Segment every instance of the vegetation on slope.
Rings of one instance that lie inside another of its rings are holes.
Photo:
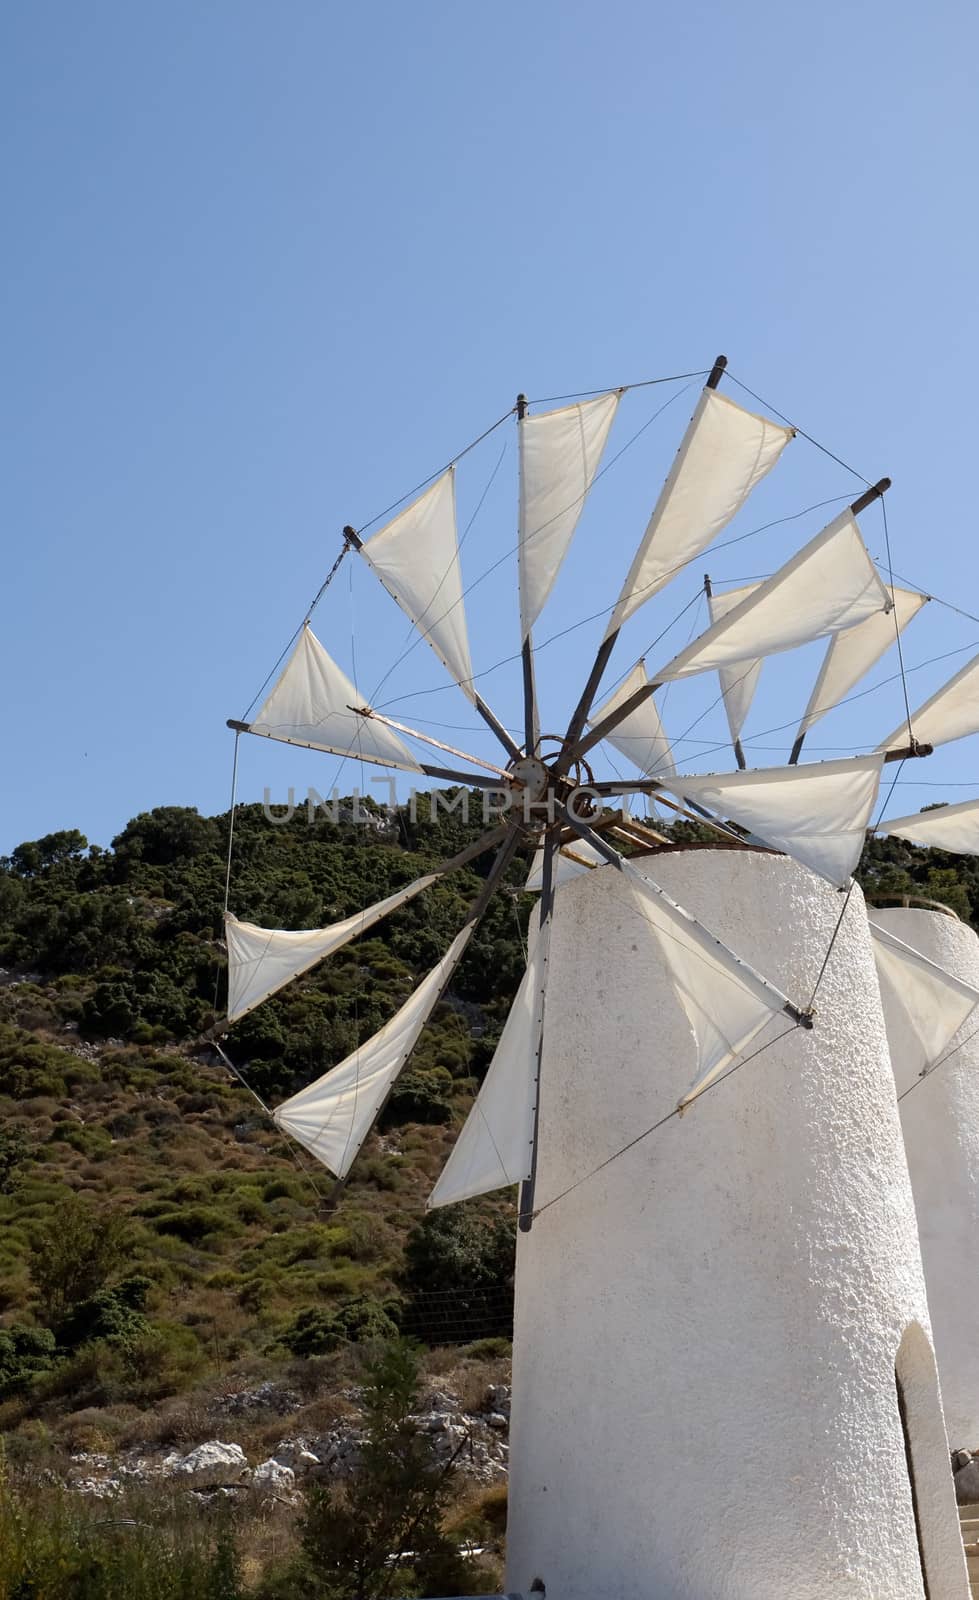
[[[30,1471],[47,1453],[199,1442],[207,1401],[238,1383],[278,1373],[304,1393],[309,1417],[328,1416],[330,1389],[359,1375],[356,1354],[403,1329],[433,1343],[506,1331],[513,1237],[508,1195],[424,1217],[424,1202],[490,1058],[522,969],[528,898],[518,893],[528,862],[518,857],[464,961],[334,1209],[327,1175],[285,1143],[202,1037],[222,1013],[225,977],[220,942],[228,819],[167,806],[133,819],[106,851],[70,830],[20,845],[0,866],[0,1419],[13,1471]],[[446,879],[235,1025],[227,1049],[257,1092],[272,1104],[325,1070],[385,1022],[456,933],[489,861],[487,857]],[[432,821],[423,802],[416,815],[374,812],[373,827],[303,813],[275,827],[257,806],[238,812],[231,907],[242,917],[272,926],[321,926],[377,900],[457,851],[480,830],[454,814]],[[859,874],[870,897],[886,901],[909,895],[938,900],[979,924],[979,862],[885,840],[869,843]],[[199,1593],[233,1595],[228,1556],[216,1526],[199,1547]],[[8,1485],[0,1517],[23,1516]],[[677,837],[705,835],[679,823]],[[72,1528],[82,1512],[61,1508]]]

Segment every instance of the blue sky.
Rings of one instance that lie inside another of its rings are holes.
[[[4,10],[0,55],[6,298],[3,337],[5,754],[0,849],[68,825],[105,844],[133,813],[164,803],[227,807],[232,738],[223,720],[243,713],[333,561],[344,522],[361,525],[443,463],[511,405],[518,389],[537,399],[707,367],[720,350],[745,382],[872,479],[887,472],[894,567],[979,617],[973,514],[978,14],[966,4],[684,4],[374,4],[37,0]],[[697,392],[676,399],[631,445],[596,490],[538,636],[542,640],[613,601]],[[405,620],[351,558],[315,617],[323,641],[368,693],[399,654]],[[631,622],[611,679],[690,601],[705,567],[720,580],[767,574],[828,518],[823,510],[710,556]],[[496,472],[463,550],[468,582],[512,548],[516,507],[512,424],[466,458],[458,492],[465,522]],[[393,714],[488,755],[492,747],[423,644],[388,681]],[[746,739],[757,765],[784,759],[819,660],[806,650],[769,666]],[[733,532],[859,488],[859,482],[799,439]],[[930,605],[905,635],[910,667],[953,648],[963,653],[911,676],[913,704],[979,648],[979,623]],[[506,560],[470,597],[474,663],[483,671],[517,649],[514,566]],[[979,793],[979,752],[973,739],[904,771],[891,811]],[[538,667],[546,727],[562,726],[603,629],[596,621],[543,648]],[[332,783],[337,762],[243,740],[241,798]],[[811,737],[812,757],[871,746],[900,719],[900,687],[894,683],[829,717]],[[646,389],[625,397],[611,447],[623,446],[674,390]],[[667,702],[667,725],[678,737],[717,696],[705,682]],[[504,719],[519,715],[519,678],[513,663],[480,681]],[[724,725],[716,705],[695,732],[721,744]],[[727,766],[694,743],[679,748],[694,767]],[[863,519],[869,548],[882,554],[879,513]],[[692,610],[663,643],[671,655],[687,638]]]

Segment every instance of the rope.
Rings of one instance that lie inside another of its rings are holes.
[[[290,1139],[280,1129],[269,1106],[247,1081],[216,1039],[209,1039],[209,1043],[216,1051],[229,1071],[258,1104],[287,1148],[294,1163],[303,1176],[309,1181],[319,1202],[323,1203],[325,1197],[318,1188],[311,1173],[299,1158]]]
[[[911,712],[907,686],[900,622],[898,617],[887,515],[886,498],[883,494],[880,498],[889,584],[892,602],[899,667],[907,720],[909,744],[913,747],[914,743]]]
[[[546,1211],[604,1170],[614,1162],[674,1119],[679,1119],[687,1108],[674,1107],[671,1111],[604,1160],[596,1167],[530,1213],[530,1218],[533,1222]],[[701,1098],[774,1045],[796,1031],[798,1024],[793,1024],[747,1056],[735,1062],[701,1092]]]
[[[955,1055],[979,1033],[979,1025],[929,1068],[925,1068],[911,1084],[896,1097],[899,1104],[917,1087]]]
[[[818,990],[824,975],[844,919],[856,882],[856,878],[851,878],[839,916],[824,957],[809,1002],[808,1010],[812,1010]],[[870,832],[874,832],[890,802],[895,786],[905,763],[903,759],[897,767],[894,779],[892,780],[885,798],[881,804],[875,821],[871,826]]]
[[[362,535],[406,501],[418,494],[429,484],[449,470],[494,432],[515,413],[516,407],[512,406],[499,418],[445,464],[404,494],[369,521],[363,524],[356,530],[358,535]]]
[[[344,544],[333,565],[307,609],[302,622],[295,630],[272,668],[243,714],[241,720],[247,722],[254,707],[264,693],[269,684],[278,672],[279,668],[294,645],[326,590],[335,576],[350,546]]]
[[[741,543],[774,527],[797,520],[829,505],[852,498],[849,494],[834,496],[808,506],[802,510],[773,520],[732,538],[721,542],[712,546],[712,554]],[[584,626],[599,619],[607,619],[616,608],[618,601],[618,596],[615,601],[584,617],[535,644],[535,653],[539,653],[553,643]],[[379,704],[377,709],[382,710],[403,701],[446,692],[452,685],[439,685],[431,688],[416,690]],[[516,653],[502,658],[491,666],[473,675],[472,682],[490,675],[505,666],[520,659],[520,654]],[[505,561],[519,547],[515,546],[502,556],[464,591],[462,598],[466,596]],[[688,566],[701,558],[703,551],[674,566],[665,574],[665,578],[671,578]],[[652,649],[659,642],[682,615],[682,610],[671,624],[647,649]],[[662,407],[648,422],[654,421],[666,407]],[[635,440],[636,436],[619,452],[620,456]],[[699,584],[696,599],[701,597],[704,591]],[[621,677],[624,678],[636,663],[634,662]],[[609,462],[603,470],[607,470],[614,462]]]
[[[676,382],[707,376],[712,369],[709,368],[691,372],[646,380],[631,384],[609,386],[604,389],[596,389],[548,397],[536,397],[528,400],[527,405],[543,405],[593,397],[616,392],[623,394],[631,390],[640,389],[665,383]]]
[[[733,374],[729,367],[724,374],[740,388],[791,428],[795,433],[804,438],[816,448],[869,487],[873,486],[870,480],[860,473],[799,426],[751,389]]]
[[[223,908],[225,916],[228,915],[232,864],[232,854],[236,808],[238,764],[240,733],[236,731],[234,745],[233,764],[229,818],[227,857]]]
[[[656,410],[595,475],[591,488],[635,444],[642,434],[665,410],[685,393],[685,389],[678,391]],[[460,604],[504,563],[519,551],[519,541],[509,548],[463,590],[456,604]],[[556,639],[614,610],[616,602],[585,618],[535,647],[538,652]],[[381,703],[375,708],[381,710],[405,700],[447,691],[452,685],[439,685],[432,688],[415,691]],[[501,659],[490,667],[472,675],[466,682],[472,684],[511,663],[521,659],[522,652],[516,652]],[[454,607],[450,607],[442,616],[448,616]]]
[[[429,635],[421,630],[421,623],[443,585],[455,562],[455,556],[443,573],[429,603],[416,623],[412,621],[403,642],[402,652],[380,679],[371,695],[369,704],[373,705],[382,687],[423,639],[430,643]],[[460,553],[491,489],[507,452],[509,442],[505,442],[480,498],[466,526],[458,540],[457,552]],[[452,607],[436,619],[436,623],[441,622],[451,612]],[[418,635],[408,644],[413,632]]]

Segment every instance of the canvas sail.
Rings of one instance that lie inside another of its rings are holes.
[[[979,654],[970,660],[957,674],[941,687],[911,715],[911,729],[916,741],[937,746],[979,732]],[[908,721],[906,717],[879,747],[884,750],[908,744]]]
[[[711,775],[680,775],[662,781],[674,794],[697,802],[720,818],[737,822],[764,843],[793,857],[840,888],[846,885],[860,858],[880,783],[883,753],[801,766],[788,766]]]
[[[742,660],[733,668],[721,668],[719,678],[732,745],[737,743],[756,691],[762,665],[762,658]],[[756,583],[732,588],[721,593],[711,593],[707,599],[711,624],[717,622],[753,593],[760,585]]]
[[[512,1006],[486,1076],[457,1141],[429,1199],[429,1210],[521,1182],[530,1177],[538,1055],[542,1045],[543,1012],[546,978],[548,931],[532,940],[527,969]]]
[[[898,637],[930,597],[915,591],[895,587],[891,592],[895,607],[890,613],[878,612],[851,627],[832,636],[797,735],[802,736],[828,711],[838,704],[895,642]]]
[[[979,1002],[979,991],[941,968],[871,917],[870,924],[887,1030],[910,1031],[920,1052],[921,1070],[926,1071],[936,1064],[957,1032]]]
[[[548,598],[571,543],[586,498],[598,468],[616,412],[619,398],[618,391],[552,411],[525,416],[519,423],[520,477],[518,569],[522,637],[526,639]]]
[[[629,884],[631,901],[655,934],[675,993],[687,1016],[696,1046],[697,1070],[693,1085],[678,1103],[682,1109],[706,1090],[772,1019],[790,1006],[786,996],[738,957],[624,857],[620,864]]]
[[[851,510],[846,510],[776,572],[651,677],[656,683],[754,660],[841,631],[891,607],[890,596],[869,554]]]
[[[609,743],[645,775],[658,777],[676,771],[669,741],[664,731],[654,699],[651,694],[640,706],[626,717],[606,736]],[[622,684],[602,706],[591,713],[588,725],[595,726],[649,682],[643,662],[639,662],[632,670]]]
[[[979,800],[967,800],[959,803],[937,806],[912,815],[885,819],[876,825],[875,832],[899,837],[919,845],[939,848],[953,853],[979,854]]]
[[[345,1177],[401,1069],[413,1049],[473,931],[471,922],[461,931],[445,955],[385,1026],[337,1066],[282,1104],[273,1113],[276,1124],[299,1141],[337,1177]]]
[[[228,1018],[236,1021],[294,978],[301,975],[437,881],[438,874],[426,874],[378,902],[328,927],[294,931],[265,928],[239,919],[230,914],[225,915],[225,935],[228,953]]]
[[[457,535],[455,501],[455,469],[451,466],[429,489],[359,548],[382,582],[422,634],[455,681],[471,699],[474,694]]]
[[[249,726],[249,732],[268,738],[411,772],[422,770],[406,745],[389,728],[350,709],[364,705],[363,696],[326,651],[306,623],[278,679]]]
[[[740,510],[755,487],[775,465],[794,431],[747,411],[716,390],[704,388],[643,537],[607,628],[606,638],[621,628],[640,606],[662,588],[686,564],[706,548]]]

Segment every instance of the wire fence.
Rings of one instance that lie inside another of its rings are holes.
[[[403,1334],[432,1346],[463,1345],[486,1339],[513,1339],[513,1284],[498,1284],[448,1291],[420,1291],[405,1301],[397,1317]]]

